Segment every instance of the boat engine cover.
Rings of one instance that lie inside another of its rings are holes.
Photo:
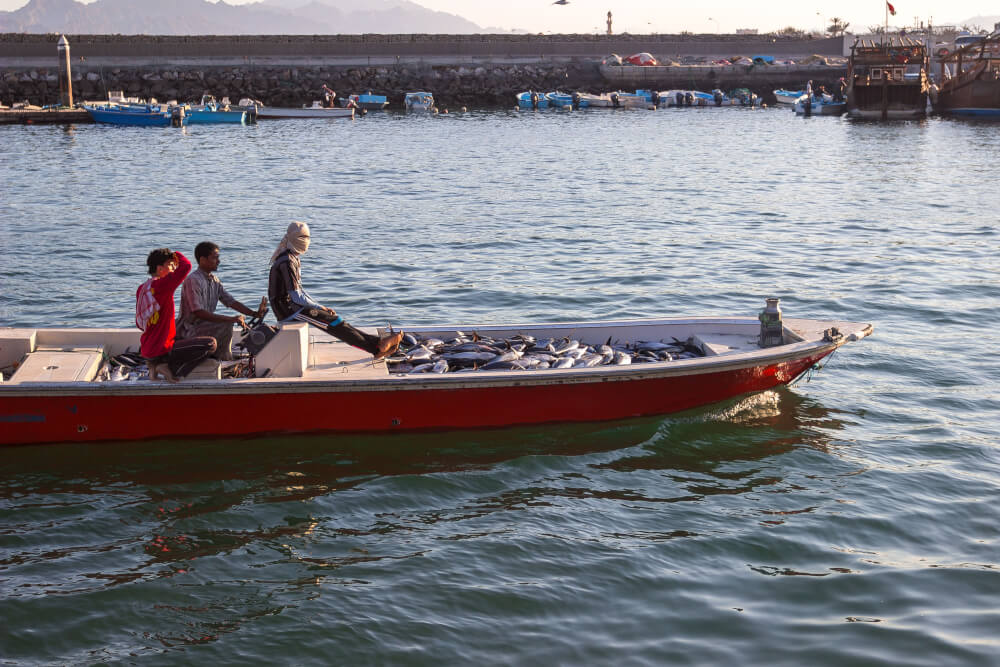
[[[248,333],[242,337],[242,341],[247,351],[251,356],[255,356],[274,338],[278,330],[276,327],[264,323],[260,323],[250,329]]]

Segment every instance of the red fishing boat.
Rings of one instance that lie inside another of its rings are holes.
[[[140,379],[113,381],[101,370],[107,360],[138,346],[139,331],[130,329],[0,329],[0,367],[8,370],[0,387],[0,445],[319,432],[372,432],[499,427],[530,424],[601,421],[677,412],[790,383],[844,344],[871,334],[871,324],[829,320],[788,319],[769,322],[770,334],[756,317],[697,317],[555,324],[417,327],[405,330],[427,336],[474,330],[493,337],[518,336],[556,337],[599,344],[605,341],[684,341],[701,351],[695,358],[648,363],[540,370],[483,370],[429,374],[390,373],[387,364],[303,324],[284,325],[254,358],[258,377],[221,378],[217,362],[208,362],[178,384]]]

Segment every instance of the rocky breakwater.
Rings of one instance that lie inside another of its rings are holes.
[[[226,66],[88,67],[86,62],[74,63],[73,76],[75,100],[104,100],[109,91],[122,91],[130,96],[185,101],[197,100],[206,93],[236,101],[245,97],[257,99],[269,106],[300,106],[322,98],[321,86],[325,84],[344,96],[369,91],[388,96],[391,108],[402,108],[404,93],[423,90],[433,93],[439,106],[472,107],[513,106],[515,94],[528,90],[548,91],[557,89],[600,92],[604,84],[596,60],[565,63],[454,65],[441,66],[402,64],[390,66]],[[6,104],[26,100],[41,105],[59,103],[58,69],[53,68],[0,69],[0,102]]]

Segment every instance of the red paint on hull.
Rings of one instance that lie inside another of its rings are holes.
[[[378,432],[402,430],[465,429],[547,423],[601,421],[677,412],[786,384],[828,354],[828,350],[807,357],[764,366],[697,374],[634,378],[612,378],[605,376],[559,384],[535,382],[546,371],[531,373],[521,384],[475,387],[394,384],[391,390],[310,391],[307,385],[296,391],[278,392],[258,384],[259,390],[234,392],[230,386],[208,387],[202,393],[95,394],[91,393],[4,397],[0,417],[3,445],[60,442],[80,442],[178,437],[251,435],[279,432]],[[155,419],[153,415],[170,414],[170,419]]]

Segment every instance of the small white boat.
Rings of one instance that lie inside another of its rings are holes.
[[[846,100],[836,101],[829,95],[815,95],[811,96],[803,94],[796,101],[794,105],[794,112],[798,115],[809,115],[838,116],[843,114],[846,110],[847,104]]]
[[[675,89],[664,91],[659,92],[660,100],[659,107],[673,107],[696,106],[698,105],[697,99],[693,91]]]
[[[773,92],[778,104],[794,105],[801,96],[805,94],[806,90],[798,90],[796,91],[784,89],[775,89]]]
[[[587,93],[578,93],[581,107],[609,108],[613,106],[610,96],[606,94],[598,95]]]
[[[620,91],[608,93],[612,103],[610,107],[624,109],[651,109],[655,108],[645,96],[639,94]]]
[[[311,106],[304,106],[300,108],[291,107],[289,108],[260,106],[257,111],[257,119],[285,119],[308,118],[354,118],[355,108],[324,107],[320,101],[314,101]]]

